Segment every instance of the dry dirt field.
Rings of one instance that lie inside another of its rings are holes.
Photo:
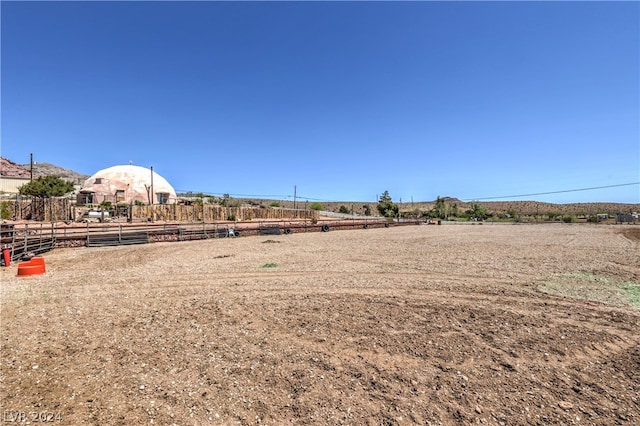
[[[300,234],[260,236],[122,247],[61,249],[45,254],[47,274],[16,278],[17,265],[0,270],[1,332],[0,398],[3,423],[40,423],[72,425],[187,425],[226,424],[391,425],[416,424],[591,425],[640,424],[640,309],[626,301],[624,294],[638,294],[640,279],[640,226],[550,225],[427,225]]]

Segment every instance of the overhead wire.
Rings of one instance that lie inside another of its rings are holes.
[[[586,188],[572,189],[553,191],[535,193],[500,196],[485,197],[473,198],[468,198],[460,199],[463,201],[483,201],[490,200],[511,198],[526,197],[542,195],[558,194],[565,193],[594,190],[611,188],[618,187],[640,185],[640,182],[629,182],[631,183],[626,183],[610,185]]]
[[[481,197],[461,198],[460,201],[483,201],[505,199],[557,194],[605,189],[612,188],[629,186],[640,185],[640,182],[630,182],[618,184],[608,185],[592,187],[541,192],[521,194],[495,196],[487,197]],[[303,195],[281,194],[246,194],[214,193],[189,190],[178,190],[179,193],[186,194],[202,194],[205,196],[215,196],[222,197],[227,196],[241,198],[277,199],[281,200],[286,199],[293,199],[303,201],[339,202],[338,201],[323,198],[309,197]]]

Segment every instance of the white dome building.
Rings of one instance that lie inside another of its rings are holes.
[[[152,170],[140,166],[128,165],[117,165],[99,171],[85,181],[78,195],[78,204],[84,205],[91,204],[99,204],[103,202],[110,202],[114,205],[120,203],[133,203],[137,201],[146,204],[171,204],[178,200],[174,189],[167,180]]]

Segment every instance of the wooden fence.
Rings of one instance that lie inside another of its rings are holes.
[[[11,215],[7,219],[16,221],[25,220],[44,221],[51,222],[72,220],[74,213],[74,206],[69,198],[54,198],[50,199],[44,198],[23,198],[16,200],[10,200],[2,201],[2,206],[3,216],[6,212]]]
[[[197,205],[166,204],[162,205],[126,205],[104,210],[109,220],[136,222],[174,221],[181,222],[210,222],[232,220],[244,221],[253,219],[268,220],[288,219],[292,220],[299,219],[313,220],[318,218],[318,212],[313,210],[277,208],[251,207],[227,207],[213,204]],[[67,198],[20,198],[22,199],[2,201],[4,211],[11,213],[8,219],[13,221],[30,220],[44,222],[79,222],[84,220],[88,211],[101,211],[101,206],[78,206],[71,200]]]
[[[257,219],[265,220],[270,219],[312,219],[317,218],[317,212],[313,210],[285,209],[281,208],[239,207],[227,207],[216,205],[182,205],[172,204],[170,205],[158,205],[132,206],[131,215],[132,219],[158,221],[199,222],[209,222],[233,220],[243,221]]]

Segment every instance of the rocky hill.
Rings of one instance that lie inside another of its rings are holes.
[[[516,212],[517,215],[532,216],[538,216],[547,215],[550,213],[557,214],[590,215],[602,213],[613,215],[620,213],[640,212],[640,204],[613,203],[603,202],[558,204],[535,201],[480,201],[476,203],[487,208],[490,213],[497,215],[502,215]],[[430,202],[410,203],[403,203],[400,207],[401,211],[411,211],[417,208],[422,211],[427,211],[435,207],[435,201]],[[472,203],[453,199],[448,199],[445,204],[451,208],[455,204],[460,211],[464,211],[471,208]]]
[[[0,157],[0,176],[12,177],[29,178],[30,176],[30,169],[15,163],[12,161],[2,157]]]
[[[41,176],[56,176],[76,184],[82,184],[89,176],[48,163],[39,162],[33,164],[33,177],[37,178]],[[30,164],[21,165],[0,156],[0,176],[28,178],[31,177],[31,169]]]
[[[482,205],[493,215],[515,214],[519,216],[545,216],[550,213],[564,215],[592,215],[602,213],[613,215],[620,213],[628,214],[634,212],[640,212],[640,204],[612,203],[603,202],[558,204],[534,201],[479,201],[478,204]],[[341,206],[346,207],[348,211],[363,215],[367,204],[373,215],[377,214],[377,202],[366,202],[346,201],[344,202],[321,202],[325,211],[339,212]],[[435,207],[436,201],[404,202],[399,204],[400,211],[404,213],[417,212],[427,212]],[[463,201],[452,197],[443,197],[448,208],[457,207],[458,211],[463,212],[471,208],[472,203]],[[279,204],[286,208],[293,208],[293,201],[278,201]],[[261,205],[269,205],[269,201],[261,200]],[[298,201],[297,206],[304,206],[304,201]],[[255,204],[255,200],[249,200]]]

